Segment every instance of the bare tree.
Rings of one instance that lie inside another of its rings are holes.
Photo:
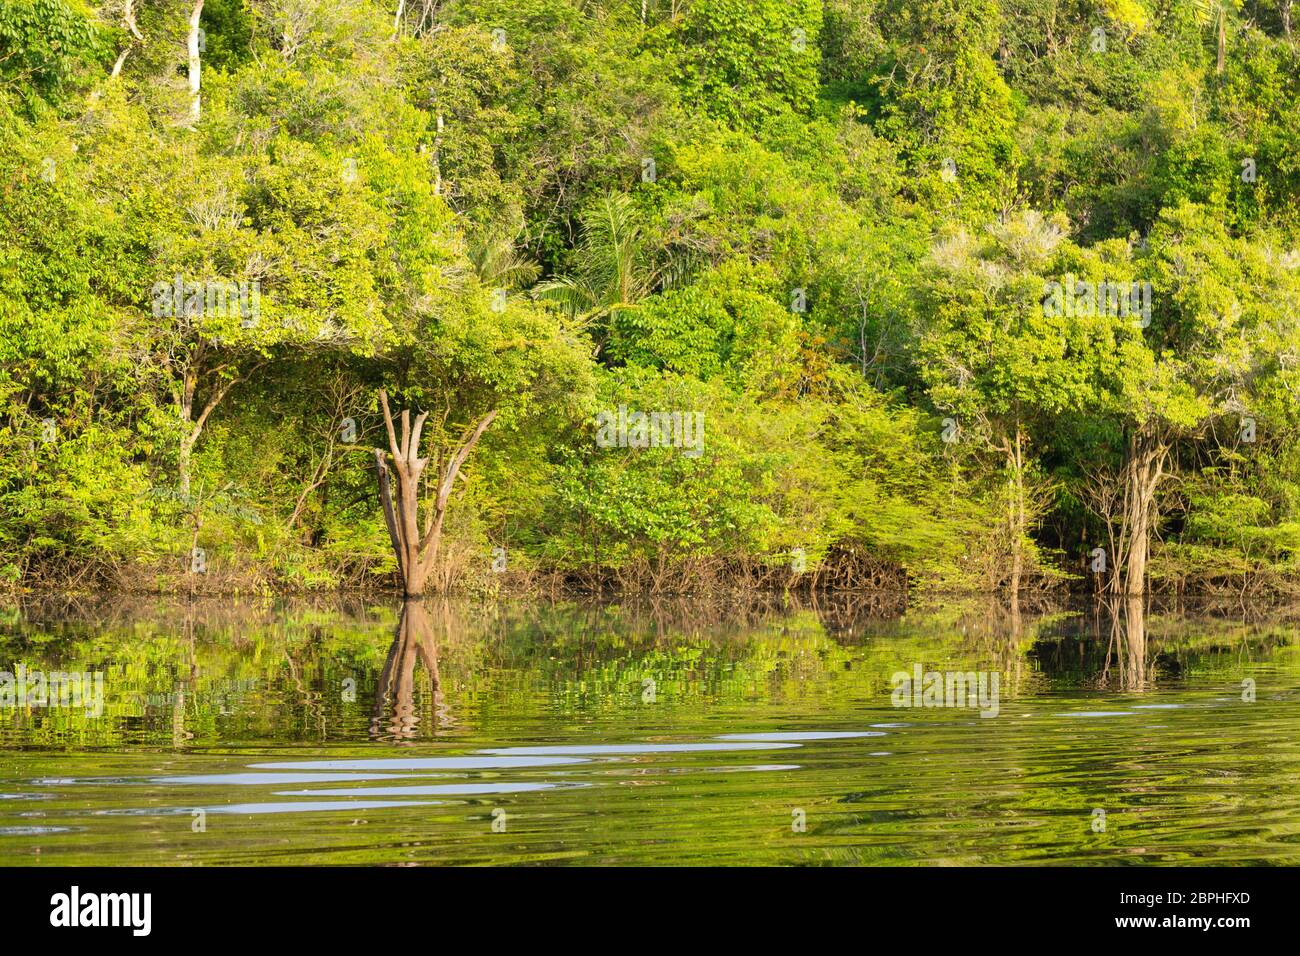
[[[399,441],[385,390],[379,394],[389,445],[389,450],[374,449],[381,503],[406,597],[422,595],[430,571],[438,555],[446,511],[454,483],[465,461],[498,412],[494,409],[466,431],[455,449],[438,449],[434,452],[436,496],[431,508],[426,509],[422,529],[418,514],[420,481],[430,459],[418,457],[421,434],[429,413],[419,413],[412,427],[410,409],[400,413],[401,432]],[[389,465],[397,475],[397,496],[393,494]]]
[[[416,37],[435,32],[438,28],[434,26],[434,22],[443,4],[443,0],[413,0],[408,7],[407,0],[398,0],[397,7],[393,23],[393,34],[394,40],[405,31]]]
[[[134,0],[124,0],[122,15],[123,23],[130,33],[126,45],[122,50],[115,61],[110,73],[109,81],[117,79],[121,73],[128,55],[138,43],[143,43],[144,38],[139,29],[136,21],[134,9]],[[90,94],[89,101],[92,105],[98,102],[102,91],[96,90]]]
[[[190,56],[190,126],[198,124],[199,118],[199,17],[203,15],[203,0],[194,0],[194,9],[190,10],[190,34],[186,40],[186,48]]]
[[[352,442],[353,438],[341,439],[341,433],[349,418],[348,410],[356,405],[361,398],[362,387],[349,384],[343,373],[335,372],[326,389],[330,400],[331,415],[322,420],[318,435],[323,449],[300,493],[286,527],[290,529],[295,527],[302,515],[312,494],[328,480],[331,470],[339,455],[341,441]]]
[[[196,0],[190,15],[187,43],[189,70],[188,75],[190,98],[190,120],[192,125],[197,124],[201,116],[200,93],[200,19],[205,0]]]
[[[1157,491],[1168,476],[1167,468],[1171,450],[1169,442],[1151,429],[1139,429],[1130,434],[1122,470],[1119,474],[1103,469],[1089,475],[1084,495],[1085,505],[1107,528],[1110,561],[1106,591],[1116,595],[1139,596],[1145,594],[1151,540],[1157,530],[1160,514]]]

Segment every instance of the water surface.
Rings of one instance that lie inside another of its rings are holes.
[[[210,603],[48,599],[0,608],[0,672],[92,674],[102,678],[102,701],[0,702],[0,864],[794,864],[951,865],[1073,863],[1300,863],[1300,665],[1296,626],[1283,613],[1235,608],[1087,604],[1014,614],[990,601],[940,602],[903,608],[895,601],[858,597],[807,605],[631,602],[503,603],[369,601]],[[997,706],[900,706],[895,674],[921,672],[997,674]]]

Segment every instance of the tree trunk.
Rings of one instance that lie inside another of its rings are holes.
[[[188,436],[184,436],[181,441],[178,458],[179,486],[180,493],[188,499],[191,488],[191,473],[192,451],[193,445]]]
[[[138,27],[134,10],[134,4],[135,0],[125,0],[123,11],[123,20],[129,31],[136,40],[143,41],[144,38]]]
[[[400,413],[401,433],[399,441],[385,391],[381,390],[379,396],[389,443],[389,450],[374,449],[380,498],[390,539],[396,558],[405,596],[414,597],[423,594],[428,575],[437,557],[447,506],[454,483],[465,461],[497,413],[493,410],[464,435],[457,449],[449,455],[438,452],[437,496],[431,509],[427,508],[422,531],[418,515],[420,479],[430,459],[419,457],[420,436],[428,413],[420,413],[412,427],[409,409]],[[389,468],[390,462],[396,477],[397,488],[394,495]]]
[[[1011,599],[1014,603],[1018,598],[1023,570],[1023,542],[1026,529],[1026,513],[1024,463],[1024,437],[1022,429],[1017,425],[1014,443],[1007,442],[1008,467],[1010,472],[1008,499],[1008,526],[1011,564],[1008,588]]]
[[[1147,646],[1144,615],[1145,607],[1143,598],[1130,596],[1125,602],[1125,642],[1128,655],[1124,680],[1126,689],[1136,691],[1146,689],[1146,666]]]
[[[1124,552],[1117,556],[1111,586],[1113,592],[1130,596],[1144,596],[1151,535],[1156,525],[1156,492],[1164,474],[1164,466],[1169,449],[1154,432],[1137,430],[1130,437],[1124,476],[1125,484],[1121,537]]]
[[[191,125],[197,124],[200,118],[200,64],[199,23],[205,0],[196,0],[189,19],[189,29],[187,41],[189,90],[191,99],[190,108],[190,117]]]
[[[191,486],[191,471],[192,451],[197,437],[193,422],[193,405],[197,383],[197,375],[193,369],[186,369],[183,379],[178,411],[184,431],[181,437],[178,458],[179,487],[182,494],[188,497]]]
[[[131,35],[128,39],[125,47],[118,56],[111,70],[109,78],[110,81],[117,79],[123,68],[125,61],[137,42],[143,42],[143,37],[136,22],[134,10],[134,0],[125,0],[123,11],[123,21]],[[95,90],[90,97],[90,103],[97,103],[101,94],[102,90]]]
[[[1131,542],[1124,570],[1123,593],[1130,596],[1139,596],[1145,594],[1145,578],[1148,554],[1149,535],[1150,529],[1148,525],[1146,509],[1139,505],[1134,511]]]
[[[1224,72],[1226,63],[1226,9],[1220,7],[1218,23],[1216,73],[1221,74]]]
[[[128,42],[127,46],[120,53],[111,71],[109,79],[114,80],[119,76],[126,60],[132,48],[133,44]]]
[[[197,418],[193,417],[198,381],[198,370],[192,366],[184,371],[181,392],[176,396],[177,410],[185,431],[181,437],[178,459],[179,485],[182,493],[188,497],[191,484],[190,472],[193,451],[209,417],[234,386],[259,369],[264,363],[259,362],[245,373],[236,375],[222,382],[213,389]],[[219,367],[213,371],[219,374],[225,367]]]

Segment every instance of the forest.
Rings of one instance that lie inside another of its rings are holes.
[[[1285,595],[1300,591],[1300,27],[1285,0],[0,0],[0,590],[260,593],[374,587],[417,593],[548,589],[666,593],[819,589]]]

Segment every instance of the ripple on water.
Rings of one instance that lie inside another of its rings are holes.
[[[118,808],[96,811],[97,816],[153,816],[190,815],[200,810],[206,814],[247,815],[282,813],[304,813],[321,811],[354,810],[437,805],[442,801],[290,801],[270,803],[249,803],[196,807]]]
[[[793,748],[801,745],[791,742],[738,742],[630,744],[577,744],[534,746],[485,749],[482,753],[497,754],[519,754],[628,755],[722,751],[736,751]]]
[[[797,741],[843,739],[885,736],[883,732],[869,731],[818,732],[809,731],[807,732],[782,732],[727,734],[720,735],[715,739],[726,740],[757,741]]]
[[[347,795],[370,796],[402,796],[473,795],[518,793],[591,786],[591,784],[579,782],[553,783],[542,782],[530,783],[504,783],[422,785],[395,787],[373,787],[284,791],[278,791],[275,795],[294,796],[342,796]]]
[[[461,770],[493,770],[555,766],[588,762],[578,757],[566,758],[538,756],[503,756],[476,756],[416,758],[342,759],[315,761],[287,761],[249,764],[250,769],[321,770],[405,770],[434,769]],[[494,755],[499,751],[485,750],[481,754]]]

